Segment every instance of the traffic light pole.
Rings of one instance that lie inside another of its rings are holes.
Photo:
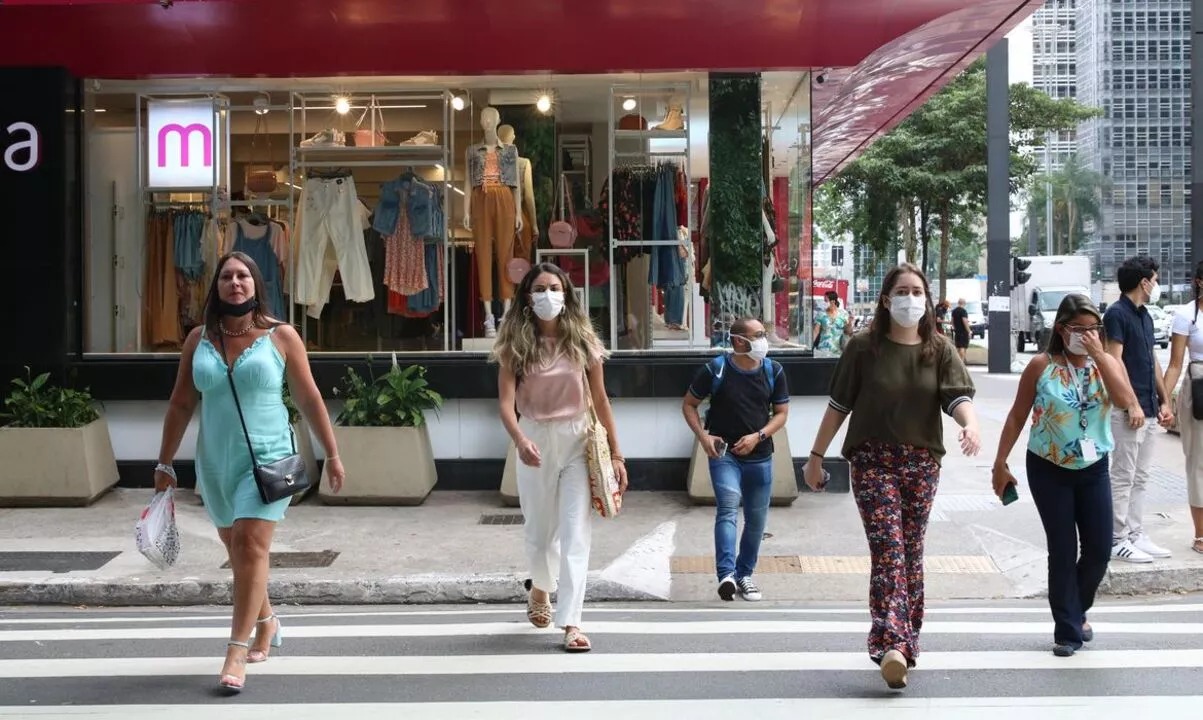
[[[1014,344],[1011,338],[1011,312],[1022,311],[1018,308],[1000,309],[1003,298],[1009,304],[1010,292],[1010,221],[1009,166],[1010,155],[1009,116],[1008,40],[1003,38],[987,52],[987,304],[989,313],[988,350],[988,372],[993,373],[1011,373],[1012,355]]]

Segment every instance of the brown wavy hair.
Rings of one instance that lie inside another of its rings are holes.
[[[521,376],[548,358],[543,357],[545,350],[539,339],[538,320],[530,303],[532,288],[537,278],[544,273],[553,275],[560,281],[565,297],[564,309],[558,319],[559,334],[554,352],[562,352],[581,368],[588,368],[595,358],[608,358],[608,353],[579,300],[569,277],[562,269],[552,263],[540,263],[531,268],[516,289],[514,298],[500,325],[490,359],[511,370],[517,376]]]
[[[272,314],[273,309],[265,293],[266,285],[259,267],[252,258],[243,252],[233,251],[220,258],[212,278],[205,304],[204,315],[205,329],[212,333],[220,332],[219,294],[218,289],[219,279],[226,263],[232,259],[242,262],[248,269],[254,284],[254,297],[258,302],[258,307],[252,311],[252,322],[255,327],[266,329],[281,323]]]
[[[918,325],[918,329],[921,340],[921,359],[925,362],[935,362],[942,348],[941,344],[948,341],[937,330],[930,284],[924,273],[917,267],[909,263],[903,263],[891,269],[884,278],[873,319],[869,331],[871,348],[878,353],[883,340],[887,337],[893,323],[889,310],[885,303],[886,298],[890,297],[901,276],[908,273],[916,275],[920,280],[924,289],[926,310]]]

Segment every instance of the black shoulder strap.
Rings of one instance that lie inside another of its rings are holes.
[[[226,357],[226,349],[224,341],[224,334],[219,326],[218,334],[223,364],[226,366],[227,379],[231,389],[232,394],[252,463],[253,468],[259,466],[254,452],[240,402],[233,375],[234,364],[238,361],[236,357],[232,364]],[[296,454],[295,437],[290,424],[289,431],[293,454]],[[271,328],[277,327],[283,322]]]

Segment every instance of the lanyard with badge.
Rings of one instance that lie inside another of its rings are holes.
[[[1072,365],[1067,356],[1063,355],[1079,405],[1079,426],[1085,432],[1089,424],[1086,405],[1089,391],[1089,376],[1087,377],[1085,390],[1079,380],[1079,370]],[[1097,446],[1093,440],[1083,437],[1080,441],[1083,459],[1087,461],[1094,461],[1098,460]]]

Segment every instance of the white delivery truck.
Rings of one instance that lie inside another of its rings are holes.
[[[1037,351],[1045,347],[1060,303],[1067,294],[1076,293],[1091,297],[1091,270],[1089,257],[1073,255],[1069,256],[1033,256],[1020,258],[1031,263],[1024,271],[1030,276],[1025,283],[1016,286],[1011,293],[1011,325],[1016,341],[1016,351],[1023,352],[1029,343],[1035,344]]]
[[[947,290],[942,293],[942,297],[950,302],[951,308],[955,309],[960,299],[966,300],[966,308],[969,318],[972,336],[984,338],[987,326],[987,322],[983,305],[983,299],[985,287],[985,281],[977,278],[967,279],[947,279]]]

